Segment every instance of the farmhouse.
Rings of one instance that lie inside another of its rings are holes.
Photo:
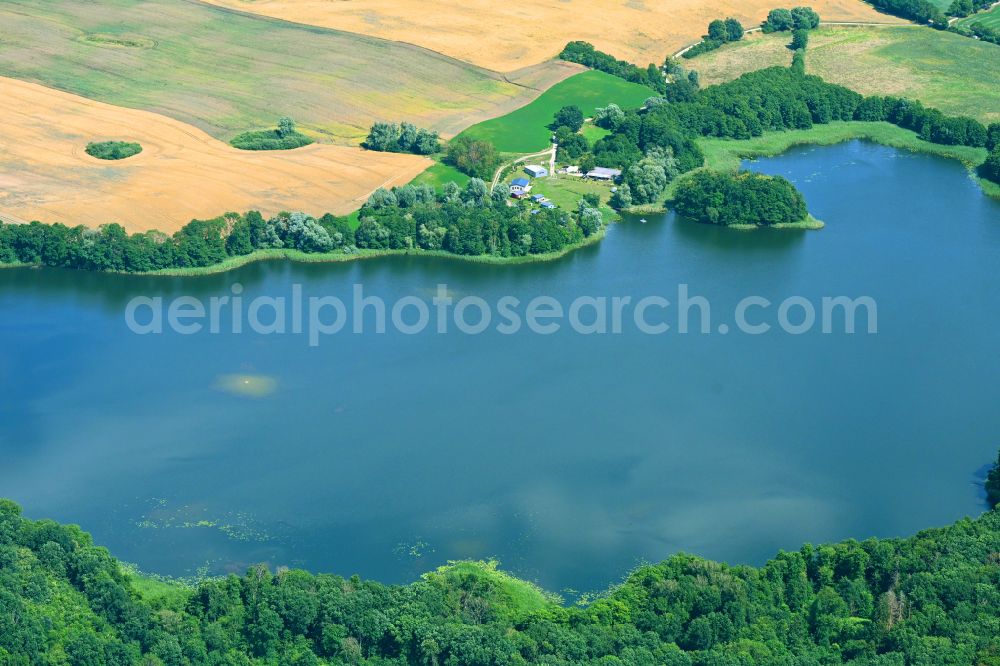
[[[522,177],[512,180],[509,187],[511,196],[518,197],[518,198],[525,195],[530,191],[531,187],[528,179]]]
[[[586,177],[597,180],[611,181],[621,176],[621,170],[617,169],[601,167],[596,167],[586,174]]]
[[[548,175],[548,170],[543,167],[539,165],[528,165],[524,167],[524,172],[531,176],[536,178],[540,177],[544,177]]]

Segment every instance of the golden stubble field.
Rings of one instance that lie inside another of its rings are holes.
[[[345,214],[359,207],[369,193],[381,185],[398,185],[409,181],[432,162],[418,156],[368,152],[351,147],[318,144],[279,153],[239,151],[196,128],[158,114],[113,106],[23,81],[0,77],[0,117],[4,117],[4,130],[0,135],[0,214],[14,219],[93,226],[116,221],[132,231],[155,229],[171,233],[193,218],[211,218],[227,211],[259,210],[268,215],[284,210],[301,210],[316,215],[326,212]],[[102,161],[85,154],[86,143],[101,140],[135,140],[143,146],[143,153],[120,161]]]
[[[488,0],[263,0],[206,0],[212,4],[296,22],[334,28],[419,45],[458,59],[504,73],[551,59],[571,40],[585,40],[618,57],[643,65],[650,62],[661,63],[665,56],[700,38],[711,19],[734,15],[749,28],[759,23],[771,8],[783,5],[772,0],[599,0],[541,0],[521,2],[495,2]],[[809,3],[825,20],[893,22],[894,18],[880,13],[858,0],[816,0]]]

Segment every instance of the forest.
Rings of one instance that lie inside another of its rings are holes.
[[[906,538],[853,540],[780,552],[760,567],[721,564],[683,553],[634,570],[618,585],[569,605],[531,584],[498,571],[495,563],[454,562],[405,585],[388,585],[353,577],[253,566],[244,575],[204,580],[192,587],[140,578],[78,527],[24,518],[15,502],[0,499],[0,663],[7,665],[49,663],[75,666],[310,665],[567,666],[573,664],[600,666],[814,666],[845,663],[860,666],[1000,665],[1000,510]],[[1000,485],[1000,472],[994,470],[986,484]]]

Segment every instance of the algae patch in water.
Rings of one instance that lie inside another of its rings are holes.
[[[263,375],[239,374],[228,374],[217,377],[214,386],[218,390],[240,396],[254,398],[262,398],[273,394],[277,387],[277,382],[275,378]]]

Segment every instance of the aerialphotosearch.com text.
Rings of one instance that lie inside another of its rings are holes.
[[[302,335],[311,347],[319,346],[324,338],[339,334],[383,334],[393,331],[409,336],[428,332],[479,335],[491,330],[507,336],[523,332],[546,336],[567,330],[583,335],[621,334],[633,330],[646,335],[681,334],[731,334],[760,335],[779,332],[796,336],[815,331],[824,333],[877,334],[877,303],[869,296],[790,296],[777,301],[753,294],[739,300],[723,320],[717,320],[709,298],[692,293],[687,284],[679,283],[675,294],[598,296],[582,295],[569,300],[539,294],[528,299],[507,295],[490,300],[477,296],[453,297],[446,284],[438,284],[435,295],[429,299],[410,294],[391,300],[365,293],[364,284],[354,284],[349,297],[304,294],[301,284],[293,284],[288,295],[245,297],[242,284],[234,283],[226,293],[205,298],[182,296],[168,299],[158,296],[138,296],[129,301],[124,312],[127,327],[138,335],[154,335],[169,332],[183,335],[210,334]]]

